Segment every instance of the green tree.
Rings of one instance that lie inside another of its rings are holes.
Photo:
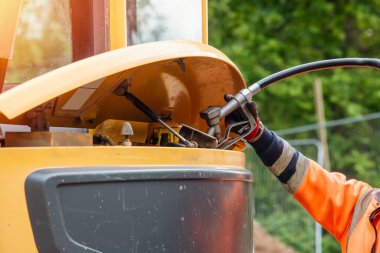
[[[380,58],[380,1],[346,0],[333,1],[329,0],[307,1],[300,0],[288,1],[265,1],[209,0],[209,38],[210,44],[221,50],[234,61],[242,72],[248,85],[270,74],[295,65],[318,60],[345,57],[367,57]],[[262,120],[272,129],[284,129],[316,122],[312,84],[318,78],[322,79],[325,102],[325,113],[328,120],[354,116],[380,111],[380,72],[372,69],[336,69],[307,74],[291,78],[274,85],[254,97],[260,111]],[[363,123],[328,130],[328,138],[332,168],[348,175],[378,186],[378,177],[380,170],[379,145],[372,140],[380,135],[374,124]],[[262,201],[263,211],[267,214],[273,202],[267,201],[268,195],[261,195],[266,190],[271,192],[272,184],[264,185],[260,192],[256,194],[256,201]],[[332,243],[332,236],[324,236],[325,248],[329,252],[339,252],[339,247]],[[316,137],[316,131],[286,137],[287,139]],[[281,217],[268,215],[272,221]],[[301,252],[300,246],[293,244]],[[286,238],[286,231],[281,237]]]
[[[343,57],[380,57],[380,1],[361,1],[357,0],[341,1],[320,0],[316,1],[266,1],[210,0],[209,7],[210,44],[222,50],[235,62],[242,72],[248,85],[270,74],[298,64],[324,59]],[[380,110],[380,72],[372,69],[336,69],[307,74],[291,78],[268,88],[255,97],[263,121],[272,129],[282,129],[316,122],[314,110],[312,85],[316,78],[321,78],[324,86],[325,110],[327,120],[362,115]],[[358,151],[353,162],[345,163],[341,157],[332,158],[332,167],[351,174],[359,178],[369,178],[369,183],[378,184],[376,180],[363,174],[368,168],[380,173],[379,161],[376,155],[362,152],[356,147],[355,140],[362,138],[355,130],[340,136],[346,140],[347,150]],[[340,137],[330,137],[330,145],[339,147],[335,140]],[[360,140],[362,148],[365,144],[368,148],[372,145],[368,140]],[[362,126],[369,133],[374,130],[372,126]],[[350,169],[354,161],[356,169]]]
[[[380,34],[380,1],[320,1],[266,1],[210,0],[209,7],[210,44],[222,50],[236,63],[242,72],[248,84],[275,72],[299,64],[324,59],[343,57],[379,57],[379,52]],[[312,84],[316,77],[323,79],[325,96],[327,100],[326,112],[328,119],[334,119],[350,116],[354,116],[379,110],[380,89],[380,83],[376,81],[380,76],[375,70],[332,70],[295,77],[269,88],[255,98],[263,112],[262,118],[273,128],[281,129],[298,125],[315,122],[313,102]]]

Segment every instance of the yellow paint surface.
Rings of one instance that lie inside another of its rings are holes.
[[[0,36],[0,58],[8,59],[12,57],[13,47],[15,37],[19,14],[20,13],[22,0],[0,0],[0,29],[1,27]]]
[[[167,148],[147,147],[118,147],[68,147],[40,148],[4,148],[0,149],[0,211],[0,253],[13,253],[18,252],[33,253],[37,252],[34,241],[28,215],[24,191],[24,184],[26,178],[32,171],[45,168],[83,166],[138,165],[152,165],[152,168],[157,165],[195,165],[197,166],[218,165],[225,168],[233,166],[244,169],[245,159],[244,154],[241,152],[201,149]]]
[[[110,40],[111,50],[122,48],[126,46],[126,1],[124,0],[110,0],[109,5],[110,3]]]

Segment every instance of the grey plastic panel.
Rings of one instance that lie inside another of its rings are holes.
[[[29,175],[26,181],[26,194],[29,214],[37,247],[40,253],[69,252],[102,252],[106,253],[147,252],[183,252],[248,253],[252,252],[252,225],[250,192],[252,177],[248,171],[208,166],[199,168],[182,166],[140,167],[129,167],[93,167],[39,170]]]

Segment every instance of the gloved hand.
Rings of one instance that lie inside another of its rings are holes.
[[[260,119],[257,112],[256,105],[253,101],[252,101],[248,103],[247,102],[246,107],[250,113],[251,113],[254,118],[256,122],[256,128],[251,131],[248,135],[243,138],[250,142],[254,142],[260,134],[262,129]],[[238,109],[236,110],[225,117],[225,121],[226,127],[231,124],[238,122],[246,121],[247,119],[242,110]],[[247,127],[236,126],[231,129],[231,131],[237,134],[241,135],[245,133],[246,130],[247,132]],[[224,97],[224,98],[227,102],[231,100],[233,96],[228,94],[227,93]]]

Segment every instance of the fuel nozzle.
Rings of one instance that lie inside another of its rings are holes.
[[[213,106],[211,106],[204,110],[200,113],[200,117],[205,120],[208,126],[208,130],[207,134],[216,137],[218,140],[220,137],[221,131],[220,127],[221,113],[221,107]]]
[[[252,114],[247,108],[246,105],[252,101],[252,92],[248,89],[243,89],[234,96],[228,95],[225,96],[225,100],[227,101],[227,104],[221,107],[214,106],[206,109],[201,112],[200,115],[202,119],[205,119],[208,126],[208,134],[217,138],[219,142],[218,141],[217,149],[225,149],[231,146],[235,143],[242,139],[252,130],[256,127],[256,122]],[[231,113],[239,109],[244,115],[245,121],[232,124],[228,127],[227,127],[223,137],[221,137],[221,128],[220,126],[221,120]],[[240,127],[245,129],[244,134],[243,134],[236,138],[231,139],[230,134],[232,127]]]

